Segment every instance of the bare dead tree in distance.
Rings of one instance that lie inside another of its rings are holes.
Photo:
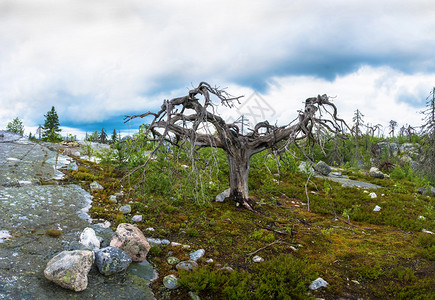
[[[224,119],[216,113],[216,101],[223,105],[231,108],[240,103],[241,96],[235,98],[219,87],[213,87],[205,82],[201,82],[197,87],[190,90],[187,95],[169,100],[164,100],[163,104],[158,112],[148,112],[141,115],[125,116],[125,122],[138,117],[143,118],[149,116],[154,117],[145,134],[152,133],[158,141],[153,153],[166,141],[177,144],[186,139],[195,147],[213,147],[223,149],[227,157],[229,170],[230,199],[239,203],[248,209],[252,210],[249,200],[248,187],[248,179],[249,165],[251,156],[266,149],[271,149],[276,153],[281,153],[288,150],[289,146],[297,141],[305,139],[315,143],[320,143],[320,137],[315,134],[324,129],[344,137],[343,128],[346,123],[341,119],[337,117],[337,108],[326,95],[309,98],[305,101],[305,109],[299,112],[297,119],[285,126],[270,125],[268,121],[260,122],[246,134],[242,133],[239,127],[240,123],[226,123]],[[146,167],[152,155],[146,163],[137,168]],[[204,132],[203,128],[212,128],[214,132],[210,130]]]

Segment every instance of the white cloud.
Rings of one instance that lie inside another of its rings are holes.
[[[250,95],[258,82],[268,82],[269,89],[263,96],[272,103],[277,103],[280,120],[284,120],[301,108],[301,101],[315,93],[326,93],[337,96],[337,105],[342,106],[343,115],[350,115],[359,103],[367,118],[375,118],[379,112],[392,107],[409,112],[415,109],[406,104],[406,98],[431,88],[434,83],[433,73],[422,73],[435,66],[433,59],[435,20],[432,16],[435,11],[433,1],[316,1],[312,2],[271,0],[255,1],[161,1],[157,3],[132,0],[128,1],[40,0],[3,0],[0,5],[0,127],[5,127],[12,117],[19,116],[29,127],[43,122],[43,115],[54,105],[64,121],[87,122],[101,122],[111,117],[129,112],[140,112],[158,107],[163,99],[186,93],[186,89],[202,80],[228,87],[230,92]],[[328,81],[321,79],[324,74],[342,74],[334,80]],[[414,117],[399,115],[409,123],[416,123]],[[376,66],[357,69],[363,63]],[[396,70],[409,70],[407,75]],[[375,67],[390,64],[391,68]]]

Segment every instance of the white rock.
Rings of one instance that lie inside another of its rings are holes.
[[[368,195],[373,199],[378,197],[377,196],[376,193],[372,192]]]
[[[422,220],[426,220],[427,219],[423,216],[419,216],[418,219]]]
[[[171,242],[171,246],[174,247],[180,246],[183,244],[176,242]]]
[[[215,201],[218,202],[224,202],[224,200],[230,196],[230,189],[226,189],[226,190],[217,195]]]
[[[200,249],[194,252],[190,253],[189,258],[190,256],[190,259],[196,262],[196,261],[204,256],[205,252],[205,250],[204,249]]]
[[[143,216],[141,215],[135,215],[132,217],[132,221],[137,222],[142,222],[143,218]]]
[[[147,231],[155,231],[155,229],[151,227],[144,229]]]
[[[179,287],[178,278],[174,275],[171,274],[166,276],[163,279],[163,283],[166,288],[171,289],[175,289]]]
[[[80,236],[80,240],[79,243],[83,245],[87,248],[91,250],[96,250],[100,248],[100,242],[97,237],[94,230],[91,228],[88,227],[84,229]]]
[[[147,238],[148,243],[152,246],[155,245],[161,245],[162,241],[160,239],[156,238]]]
[[[257,255],[252,258],[253,262],[258,263],[263,262],[264,260],[263,258]]]
[[[102,190],[104,189],[103,186],[102,186],[97,182],[95,181],[91,183],[90,186],[91,192],[97,191],[98,190]]]
[[[8,239],[10,239],[13,237],[10,234],[10,232],[6,230],[0,230],[0,243],[1,243]]]
[[[111,226],[111,222],[110,222],[106,220],[107,221],[104,221],[103,223],[99,223],[95,224],[102,228],[109,228]]]
[[[316,290],[321,287],[327,287],[328,283],[323,279],[319,277],[320,278],[318,278],[311,283],[309,287],[312,290]]]
[[[21,180],[23,181],[18,181],[18,182],[21,187],[25,186],[29,186],[33,184],[31,183],[33,182],[29,181]]]
[[[374,209],[372,210],[375,212],[379,212],[381,209],[381,207],[377,205],[376,205]]]

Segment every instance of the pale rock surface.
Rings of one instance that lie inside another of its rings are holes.
[[[84,229],[80,236],[80,240],[79,243],[83,245],[89,250],[96,250],[100,248],[100,242],[95,233],[94,229],[88,227]]]

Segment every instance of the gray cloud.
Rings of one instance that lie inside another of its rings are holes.
[[[144,110],[158,106],[161,100],[178,91],[182,91],[201,80],[205,80],[221,85],[225,84],[244,86],[267,94],[272,77],[310,76],[333,82],[338,78],[356,73],[362,66],[387,67],[408,74],[432,74],[435,64],[433,53],[435,42],[432,37],[435,30],[435,5],[430,1],[309,1],[203,1],[162,1],[158,3],[139,1],[57,1],[5,0],[0,6],[0,126],[5,125],[11,115],[18,115],[30,123],[41,122],[42,115],[54,104],[63,115],[66,122],[85,123],[100,122],[128,112]],[[418,106],[418,100],[408,95],[416,91],[405,92],[398,101],[410,101]],[[376,84],[384,87],[388,86],[388,78],[380,78]],[[417,97],[427,88],[422,85]]]

